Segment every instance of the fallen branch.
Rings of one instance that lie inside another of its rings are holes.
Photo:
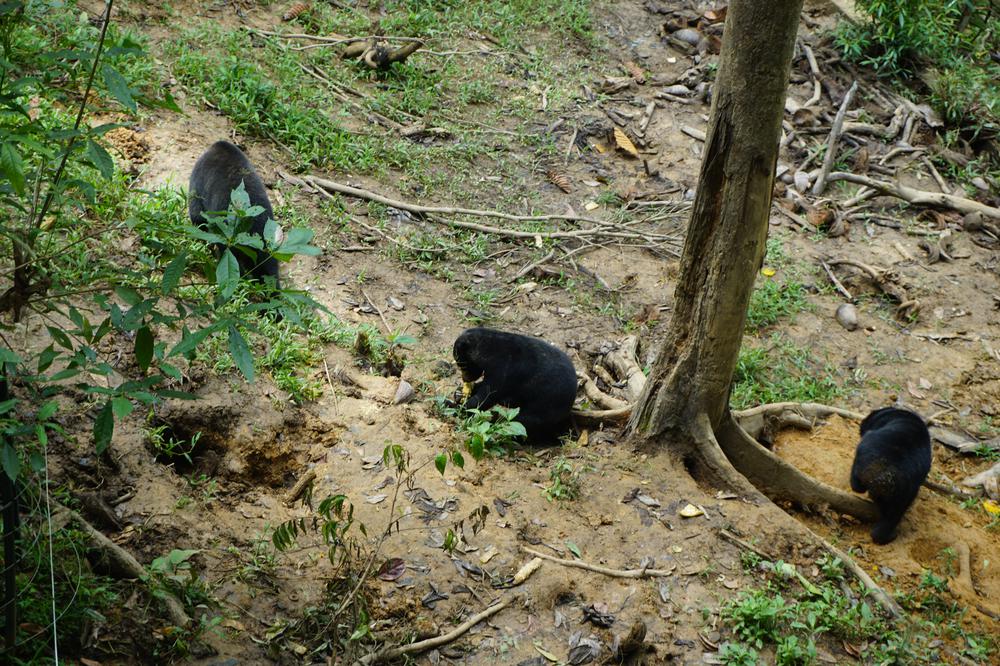
[[[809,45],[803,44],[803,50],[805,54],[813,76],[813,82],[814,90],[812,96],[805,102],[804,107],[809,107],[813,106],[819,102],[821,98],[822,88],[820,81],[820,71],[813,51]]]
[[[647,568],[627,570],[613,569],[589,563],[579,560],[572,560],[559,558],[522,546],[522,550],[531,555],[568,567],[581,569],[613,577],[638,579],[650,577],[664,577],[673,575],[673,569],[668,570]]]
[[[818,196],[823,194],[828,176],[832,168],[836,154],[836,145],[842,131],[845,116],[858,86],[856,79],[847,92],[836,115],[831,129],[821,170],[812,189],[812,196]]]
[[[854,267],[866,273],[881,291],[887,295],[897,300],[899,304],[896,313],[898,317],[916,316],[919,311],[920,305],[919,301],[908,297],[906,290],[899,282],[899,275],[891,269],[876,268],[851,259],[832,259],[827,262],[830,266],[845,265]]]
[[[76,512],[60,506],[55,512],[63,514],[66,520],[75,522],[80,529],[87,535],[93,547],[102,555],[106,557],[122,576],[139,580],[145,582],[149,581],[149,574],[135,558],[94,527]],[[187,627],[191,621],[182,604],[172,593],[165,589],[158,588],[155,594],[150,591],[151,596],[157,597],[162,600],[173,623],[180,627]]]
[[[392,199],[376,193],[312,176],[299,177],[283,172],[278,172],[281,178],[295,185],[317,188],[383,204],[398,209],[421,215],[428,215],[427,219],[454,227],[467,229],[514,238],[570,238],[603,237],[621,239],[641,240],[650,243],[677,242],[673,236],[649,232],[636,231],[620,224],[577,215],[573,213],[538,215],[517,215],[494,211],[480,210],[457,207],[441,207],[420,205]],[[430,216],[435,214],[442,215],[464,215],[495,218],[517,222],[566,220],[590,223],[593,227],[569,231],[540,232],[515,230],[456,220],[440,221]]]
[[[1000,219],[1000,208],[987,205],[974,200],[943,193],[930,192],[909,187],[895,182],[881,181],[859,174],[840,172],[830,173],[827,180],[831,182],[840,181],[845,181],[865,186],[883,194],[896,197],[913,205],[921,205],[939,208],[947,208],[964,213],[979,213],[992,218]]]
[[[947,484],[933,481],[929,479],[925,479],[922,485],[930,489],[943,494],[953,496],[963,500],[974,498],[980,496],[974,491],[968,491],[957,487],[952,484]]]
[[[638,361],[637,356],[638,336],[628,336],[622,340],[618,349],[610,352],[604,356],[604,362],[625,385],[623,392],[627,403],[634,403],[639,399],[646,382],[646,377]]]
[[[397,659],[403,656],[419,653],[445,645],[459,638],[477,624],[491,617],[508,606],[514,597],[508,597],[473,616],[448,633],[406,645],[382,649],[355,661],[353,666],[367,666]]]

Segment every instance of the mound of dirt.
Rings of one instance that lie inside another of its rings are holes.
[[[844,517],[837,520],[819,516],[799,516],[812,528],[851,552],[857,561],[883,586],[892,591],[912,592],[918,589],[925,570],[949,577],[949,591],[956,601],[970,609],[963,622],[974,628],[991,633],[997,630],[995,617],[1000,613],[1000,564],[996,560],[996,553],[1000,551],[1000,532],[986,528],[988,521],[983,513],[963,509],[954,498],[923,488],[900,524],[897,539],[884,546],[873,545],[868,533],[870,526]],[[833,416],[827,424],[810,432],[791,430],[780,432],[773,447],[779,455],[813,477],[843,490],[850,491],[849,475],[858,439],[858,423]],[[970,572],[973,586],[970,590],[959,575],[959,564],[955,555],[945,551],[950,548],[957,554],[966,546],[970,552]],[[932,471],[953,465],[955,454],[935,444]]]

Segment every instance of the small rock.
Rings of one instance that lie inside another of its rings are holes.
[[[810,181],[808,173],[803,171],[796,171],[794,175],[794,187],[801,193],[805,193],[809,187]]]
[[[680,84],[676,84],[665,87],[662,92],[675,96],[686,97],[692,94],[691,89],[684,85]]]
[[[837,322],[844,328],[849,331],[853,331],[857,329],[858,325],[858,314],[854,305],[849,303],[843,303],[837,309],[835,315]]]
[[[697,46],[701,40],[702,36],[700,32],[694,29],[688,28],[683,28],[673,33],[673,37],[692,46]]]
[[[984,178],[980,176],[977,176],[972,178],[970,182],[978,189],[982,191],[989,191],[990,187]]]
[[[393,400],[393,404],[396,405],[407,402],[413,399],[415,392],[411,384],[404,380],[400,380],[399,385],[395,393]]]

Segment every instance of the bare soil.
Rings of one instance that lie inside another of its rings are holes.
[[[370,297],[393,327],[418,335],[402,377],[421,390],[413,404],[391,405],[398,380],[360,373],[349,351],[326,349],[326,369],[346,368],[361,386],[347,386],[332,378],[324,398],[296,408],[265,378],[248,387],[237,378],[207,380],[198,388],[199,402],[170,404],[156,414],[179,435],[203,432],[202,447],[190,470],[169,469],[153,459],[138,418],[119,427],[112,445],[117,469],[93,471],[86,441],[62,443],[55,476],[75,489],[100,486],[109,493],[133,489],[134,497],[116,508],[126,527],[114,539],[145,564],[174,548],[199,549],[196,564],[222,604],[222,633],[207,636],[213,652],[194,663],[304,663],[305,655],[269,650],[264,639],[322,599],[332,571],[322,548],[310,545],[279,557],[274,574],[250,575],[255,544],[280,522],[311,513],[283,501],[289,489],[309,468],[316,471],[315,498],[345,493],[373,537],[396,517],[400,528],[382,546],[383,559],[403,558],[407,570],[398,580],[374,582],[373,629],[389,641],[446,630],[500,594],[517,595],[517,602],[452,645],[416,659],[418,663],[538,663],[542,649],[566,660],[571,640],[592,636],[608,647],[638,619],[646,623],[652,663],[699,664],[720,640],[720,603],[755,583],[740,566],[740,549],[717,535],[726,527],[788,562],[810,565],[819,550],[786,538],[780,525],[742,498],[718,499],[717,489],[700,486],[668,455],[638,456],[615,431],[578,433],[576,443],[467,464],[439,475],[432,456],[460,443],[452,424],[437,417],[427,397],[453,392],[459,379],[434,373],[466,323],[463,287],[478,278],[511,294],[491,325],[537,334],[569,351],[581,369],[589,363],[586,352],[623,335],[622,322],[581,304],[566,290],[541,280],[534,290],[516,290],[505,281],[532,257],[520,249],[472,267],[455,262],[456,281],[443,281],[374,252],[343,252],[337,248],[358,245],[363,229],[339,230],[315,215],[311,223],[328,250],[319,258],[297,260],[283,270],[289,283],[303,287],[344,321],[380,323],[358,306]],[[866,411],[898,398],[927,414],[947,400],[956,426],[975,428],[1000,410],[998,255],[958,233],[954,262],[926,265],[917,235],[875,225],[858,225],[842,238],[808,237],[775,212],[771,227],[794,258],[813,265],[815,256],[846,256],[899,271],[923,305],[918,322],[903,325],[862,280],[847,286],[873,295],[860,301],[861,328],[848,333],[832,319],[840,299],[828,291],[821,272],[812,276],[811,307],[780,332],[837,368],[843,382],[861,378],[843,405]],[[999,532],[986,529],[982,515],[924,488],[889,547],[871,545],[865,525],[831,515],[793,515],[851,551],[888,589],[913,590],[926,567],[942,573],[942,550],[963,541],[971,548],[973,589],[949,588],[969,609],[969,628],[996,633],[997,621],[975,608],[1000,609]],[[650,178],[642,163],[613,152],[572,159],[563,169],[575,188],[568,195],[533,172],[520,185],[543,193],[542,205],[553,211],[581,207],[595,195],[585,182],[599,175],[621,192],[679,199],[696,184],[702,146],[679,130],[684,125],[704,130],[707,104],[658,107],[648,130]],[[215,139],[234,137],[227,119],[181,96],[186,116],[158,112],[143,125],[108,137],[141,172],[142,187],[184,183],[197,156]],[[642,362],[655,353],[669,315],[677,264],[639,249],[610,247],[587,255],[578,263],[609,285],[622,312],[648,314],[640,329]],[[597,19],[602,36],[651,75],[680,76],[692,59],[663,45],[656,2],[612,2]],[[816,477],[846,489],[857,425],[835,419],[812,433],[782,433],[776,451]],[[584,561],[622,570],[646,566],[674,570],[666,579],[616,579],[547,562],[525,584],[506,592],[491,587],[530,560],[524,546],[569,559],[576,548]],[[279,201],[289,196],[301,210],[316,211],[316,200],[278,180],[286,156],[275,146],[238,137]],[[390,442],[406,446],[422,493],[396,488],[389,471],[373,461]],[[544,495],[553,461],[562,455],[581,473],[579,498],[552,502]],[[288,2],[266,7],[213,7],[212,17],[273,28]],[[956,481],[985,467],[985,463],[936,449],[934,466]],[[410,198],[394,181],[321,174],[397,197]],[[833,10],[822,2],[808,2],[804,33],[832,24]],[[588,605],[615,615],[610,629],[581,621]],[[218,485],[214,496],[202,495],[184,476],[205,473]],[[590,104],[563,114],[567,129],[601,112]],[[464,540],[453,556],[440,548],[446,529],[457,527]],[[844,645],[821,646],[828,663],[853,663]],[[897,214],[914,229],[934,228],[916,209]],[[678,513],[688,502],[703,508],[705,515],[685,520]],[[812,93],[808,81],[789,91],[801,102]],[[115,626],[104,626],[94,643],[115,640]],[[174,9],[198,15],[205,5],[181,2]],[[171,33],[158,26],[149,30],[155,47]],[[657,89],[651,85],[627,93],[645,100]],[[433,603],[420,603],[433,588],[445,597]],[[390,296],[405,303],[402,311],[385,306]],[[961,335],[936,342],[921,333]],[[472,527],[481,507],[488,513],[477,530]],[[651,506],[635,498],[635,489],[658,503]],[[625,96],[607,104],[632,109]],[[683,219],[665,223],[664,229],[682,227]]]

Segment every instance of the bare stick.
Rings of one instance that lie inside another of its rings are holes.
[[[820,73],[815,56],[810,46],[803,44],[803,49],[810,67],[813,77],[814,90],[812,96],[805,102],[804,106],[809,107],[815,105],[820,101],[822,88],[820,82]]]
[[[980,496],[976,492],[964,490],[953,485],[949,485],[933,481],[929,479],[925,479],[921,485],[942,494],[953,496],[963,500]]]
[[[949,193],[949,189],[946,182],[930,160],[925,155],[921,157],[921,161],[937,183],[940,189],[944,193]]]
[[[523,551],[534,556],[557,563],[563,566],[582,569],[613,577],[624,578],[634,578],[638,579],[650,577],[664,577],[673,575],[673,570],[649,569],[618,570],[584,562],[579,560],[572,560],[559,558],[522,546]]]
[[[821,171],[817,178],[812,190],[813,196],[819,196],[824,192],[828,175],[833,165],[836,154],[836,145],[842,130],[846,113],[857,89],[857,81],[855,80],[847,92],[833,122]]]
[[[746,550],[750,551],[767,560],[772,560],[776,559],[774,556],[754,546],[748,542],[738,537],[734,534],[726,529],[723,529],[718,532],[722,537],[734,544]]]
[[[904,618],[904,613],[901,607],[849,556],[817,534],[813,533],[816,539],[832,554],[841,560],[844,564],[869,591],[878,603],[894,618]]]
[[[131,555],[94,527],[77,513],[60,506],[56,511],[65,513],[88,537],[94,547],[110,559],[126,576],[143,581],[148,580],[149,575],[140,563]],[[184,609],[183,604],[170,592],[162,588],[157,591],[157,596],[162,599],[172,622],[176,625],[182,627],[188,626],[191,620]]]
[[[459,638],[477,624],[491,617],[510,604],[514,597],[509,597],[500,601],[496,604],[473,616],[448,633],[406,645],[384,649],[355,661],[353,666],[367,666],[396,659],[405,655],[418,653],[447,644]]]
[[[911,204],[945,208],[949,208],[964,213],[979,212],[989,217],[1000,219],[1000,209],[977,201],[944,193],[935,193],[908,187],[895,182],[881,181],[858,174],[842,172],[835,172],[828,175],[828,181],[846,181],[866,186],[883,194],[899,198]]]
[[[289,506],[293,505],[303,493],[308,485],[314,481],[317,475],[315,468],[309,470],[304,474],[300,478],[286,496],[285,500],[285,504]],[[328,382],[330,381],[328,369],[327,376]],[[332,381],[331,386],[332,389]]]
[[[676,242],[675,237],[663,234],[630,230],[617,223],[571,214],[529,215],[514,215],[497,211],[487,211],[454,207],[438,207],[419,205],[391,199],[376,193],[312,176],[301,178],[279,171],[279,176],[290,183],[321,188],[325,190],[376,202],[399,209],[419,214],[465,215],[497,218],[513,221],[542,221],[559,220],[580,221],[596,225],[589,228],[569,231],[533,232],[507,229],[474,223],[453,220],[441,221],[429,215],[427,219],[454,227],[469,229],[492,234],[516,238],[581,238],[592,236],[638,240],[654,243],[671,241]]]
[[[825,272],[832,282],[836,289],[850,301],[854,301],[851,294],[843,285],[835,275],[828,264],[824,261],[820,260],[821,265]]]
[[[817,233],[818,229],[802,217],[791,211],[779,204],[775,204],[776,209],[783,215],[805,230],[813,233]]]
[[[518,271],[508,282],[516,282],[516,281],[529,273],[537,267],[545,263],[553,258],[555,254],[555,250],[553,249],[548,252],[545,256],[538,260],[528,264]]]
[[[681,132],[703,143],[706,139],[706,135],[704,131],[688,126],[681,126]]]
[[[473,216],[497,218],[512,221],[537,221],[560,220],[580,221],[602,225],[607,223],[600,220],[571,214],[557,214],[530,216],[516,215],[495,211],[489,211],[451,207],[439,207],[414,204],[392,199],[376,193],[312,176],[298,177],[279,171],[281,177],[290,182],[300,184],[305,183],[331,191],[384,204],[398,209],[420,214],[442,214],[449,215],[460,214]],[[538,234],[531,232],[522,232],[530,238]]]
[[[573,148],[575,147],[579,129],[578,127],[574,127],[574,129],[567,147],[565,155],[565,161],[568,163],[572,155]]]
[[[362,287],[360,291],[367,302],[378,314],[385,329],[385,333],[388,335],[392,335],[392,329],[385,317],[383,312],[372,300]]]

